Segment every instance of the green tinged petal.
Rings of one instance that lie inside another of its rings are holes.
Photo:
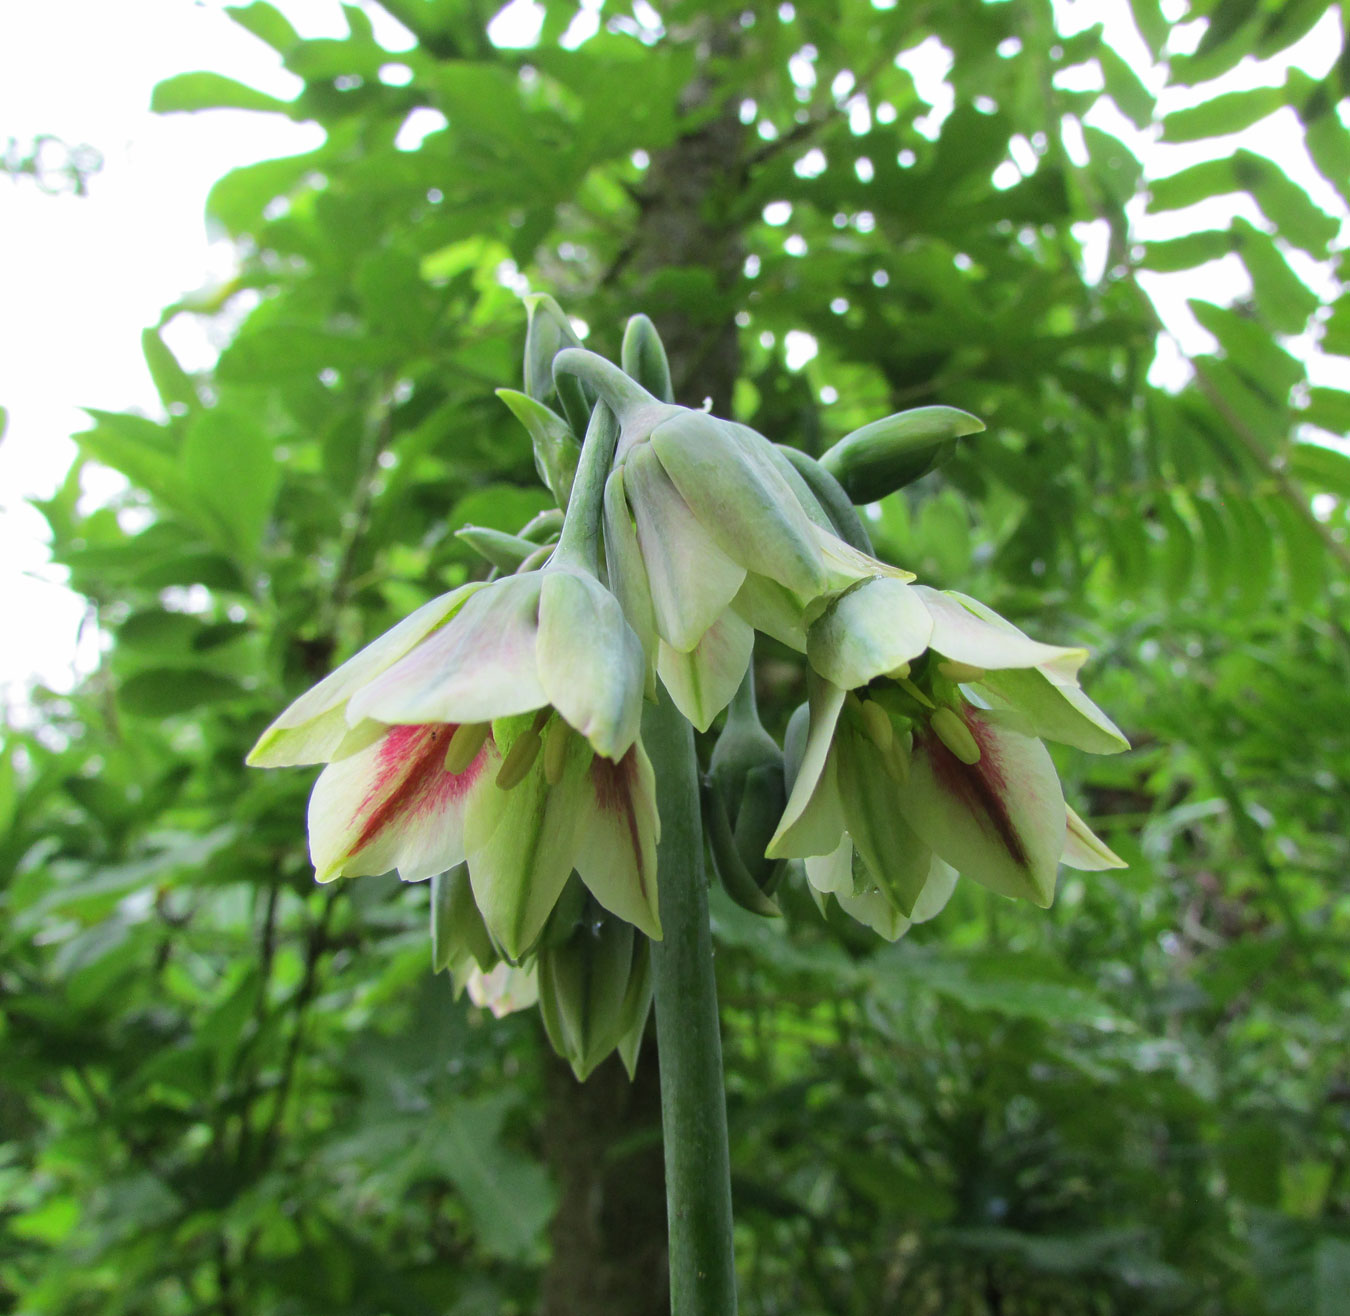
[[[975,601],[918,585],[913,588],[922,598],[933,620],[931,647],[944,657],[985,669],[1027,668],[1052,663],[1071,666],[1074,671],[1087,656],[1086,650],[1047,645],[1034,641],[1006,620],[979,604],[979,613],[969,605]]]
[[[826,579],[814,527],[778,468],[769,441],[744,427],[727,424],[703,413],[687,411],[658,425],[651,433],[651,443],[664,469],[705,530],[731,559],[808,597],[824,590]]]
[[[563,569],[541,571],[542,582],[538,619],[538,680],[548,699],[568,724],[588,739],[596,752],[614,760],[621,758],[638,737],[645,680],[645,664],[641,645],[612,593],[588,574]]]
[[[736,691],[750,662],[754,644],[754,632],[751,626],[734,613],[727,610],[712,624],[692,650],[684,654],[660,640],[657,666],[660,677],[680,712],[701,732],[707,731],[714,719],[729,703]]]
[[[455,614],[482,584],[472,583],[431,600],[359,652],[289,706],[264,732],[246,760],[252,766],[275,767],[328,761],[346,736],[350,725],[344,711],[349,700]]]
[[[974,685],[988,696],[992,706],[1013,709],[1027,719],[1036,735],[1096,754],[1114,754],[1130,748],[1127,739],[1107,715],[1075,683],[1061,684],[1053,681],[1040,669],[1008,669],[988,672]]]
[[[602,906],[655,940],[662,936],[658,910],[656,848],[660,832],[653,767],[640,743],[635,744],[618,764],[596,757],[587,768],[588,797],[583,801],[579,844],[574,863],[583,882]]]
[[[831,603],[808,631],[807,656],[812,667],[829,681],[845,689],[854,689],[918,657],[928,646],[934,624],[915,588],[892,577],[875,577],[847,591]]]
[[[496,580],[472,595],[452,621],[363,688],[348,704],[348,721],[369,717],[385,723],[482,722],[534,710],[550,702],[538,675],[536,648],[542,573],[534,572]]]
[[[548,785],[541,755],[521,781],[508,791],[489,783],[471,796],[465,817],[465,844],[475,900],[493,937],[508,958],[516,961],[534,945],[574,866],[588,789],[585,774],[588,751],[581,739],[576,739],[558,785]],[[533,718],[518,717],[494,722],[494,738],[503,756],[521,734],[529,734]]]
[[[747,575],[732,603],[735,612],[756,630],[762,631],[786,646],[804,653],[807,646],[807,608],[800,598],[775,581],[753,573]]]
[[[899,912],[908,917],[923,890],[929,874],[931,852],[910,827],[897,805],[897,785],[887,772],[881,752],[846,713],[836,734],[838,786],[847,831],[873,880]]]
[[[844,826],[843,807],[835,777],[835,756],[830,751],[846,692],[808,674],[809,726],[798,755],[793,731],[800,728],[803,710],[799,709],[790,726],[786,751],[788,774],[792,784],[784,814],[766,851],[769,858],[800,857],[830,853],[836,848]]]
[[[912,829],[942,858],[964,876],[1008,897],[1027,899],[1044,908],[1053,901],[1056,872],[1066,835],[1066,809],[1056,770],[1042,742],[1010,725],[1005,714],[966,707],[961,713],[981,752],[979,764],[964,765],[931,730],[916,734],[908,782],[899,792],[899,805]]]
[[[1061,862],[1067,866],[1082,871],[1095,871],[1124,868],[1129,865],[1112,851],[1100,838],[1096,836],[1081,817],[1070,807],[1066,809],[1067,827],[1066,840]]]
[[[724,554],[695,517],[663,469],[650,445],[640,445],[630,453],[624,465],[624,482],[645,567],[658,634],[673,647],[684,652],[690,651],[733,599],[745,578],[745,569]]]
[[[625,616],[641,643],[649,673],[654,662],[657,644],[656,624],[650,588],[625,490],[624,478],[625,466],[619,466],[610,473],[606,483],[604,497],[604,541],[606,573],[609,585],[621,605]]]

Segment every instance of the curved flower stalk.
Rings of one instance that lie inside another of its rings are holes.
[[[508,958],[517,960],[535,942],[574,866],[602,906],[659,938],[654,859],[658,828],[651,768],[638,742],[644,679],[643,653],[614,596],[596,579],[595,545],[602,485],[618,431],[611,416],[598,407],[560,543],[545,567],[460,590],[428,605],[351,660],[279,717],[249,757],[256,764],[327,761],[310,798],[310,850],[319,881],[397,870],[406,881],[424,879],[467,860],[474,898],[493,939]]]
[[[803,503],[804,484],[774,446],[750,428],[659,400],[611,363],[588,351],[568,348],[554,358],[554,373],[576,375],[589,384],[618,416],[621,428],[614,468],[606,483],[604,525],[606,564],[610,582],[678,709],[701,731],[732,699],[749,662],[755,628],[804,643],[805,619],[812,603],[872,574],[910,575],[879,563],[839,540],[822,512]]]
[[[831,601],[809,630],[809,723],[787,807],[768,854],[811,858],[813,885],[855,898],[868,892],[842,854],[841,837],[855,849],[874,885],[901,916],[909,920],[946,878],[939,863],[1000,893],[1048,907],[1053,898],[1057,865],[1121,866],[1121,862],[1067,807],[1042,736],[1102,754],[1128,748],[1123,735],[1081,690],[1076,677],[1087,651],[1040,644],[973,599],[880,577],[860,584]]]

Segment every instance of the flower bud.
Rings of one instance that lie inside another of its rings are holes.
[[[628,923],[610,916],[592,902],[569,938],[559,945],[544,944],[537,959],[541,1015],[554,1050],[568,1062],[581,1082],[617,1047],[631,1076],[651,1002],[650,943]]]
[[[626,326],[621,349],[621,366],[626,373],[660,401],[671,403],[674,399],[668,359],[663,345],[653,322],[645,314],[637,314],[630,318]]]
[[[496,389],[497,395],[509,408],[531,436],[536,471],[562,510],[567,507],[582,447],[567,421],[530,395],[510,389]]]
[[[971,414],[948,406],[930,406],[908,410],[868,424],[844,437],[819,458],[821,466],[838,481],[854,504],[874,502],[920,478],[944,462],[954,450],[957,438],[983,431],[985,425]]]
[[[518,535],[513,535],[487,527],[467,525],[454,532],[456,538],[464,542],[499,571],[508,574],[514,573],[541,546]]]
[[[466,864],[460,864],[448,871],[433,876],[431,880],[431,932],[433,972],[449,969],[455,977],[457,988],[463,988],[462,980],[475,964],[481,971],[489,971],[498,961],[499,957],[473,897]]]
[[[749,911],[771,917],[781,913],[770,897],[782,876],[784,864],[767,858],[765,852],[786,803],[783,753],[759,721],[754,695],[753,668],[749,668],[729,708],[726,724],[713,752],[704,797],[705,821],[714,868],[730,896]]]

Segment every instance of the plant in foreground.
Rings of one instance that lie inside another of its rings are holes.
[[[673,404],[664,352],[648,319],[634,316],[625,333],[620,367],[582,348],[556,302],[529,298],[524,392],[500,391],[532,437],[538,470],[561,509],[512,535],[464,529],[495,572],[431,601],[294,702],[262,735],[248,761],[263,766],[324,762],[309,807],[310,848],[319,881],[397,870],[405,880],[432,879],[432,962],[496,1015],[538,1004],[549,1039],[582,1078],[616,1048],[631,1071],[655,997],[666,1139],[673,1306],[676,1316],[735,1312],[725,1120],[703,866],[705,846],[728,893],[756,913],[778,915],[773,891],[798,859],[822,909],[830,899],[890,940],[941,909],[961,875],[1005,896],[1050,905],[1058,863],[1093,869],[1121,863],[1066,804],[1044,738],[1105,754],[1127,747],[1123,736],[1077,684],[1086,651],[1040,644],[973,599],[929,588],[875,557],[852,503],[878,498],[928,470],[979,421],[951,408],[929,407],[876,422],[843,439],[818,462],[740,425]],[[781,750],[758,721],[751,665],[757,629],[805,655],[808,693]],[[704,731],[727,712],[700,791],[692,730]]]

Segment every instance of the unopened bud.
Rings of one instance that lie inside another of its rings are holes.
[[[920,478],[949,457],[958,438],[984,430],[984,425],[976,417],[952,407],[929,406],[898,413],[867,425],[847,435],[820,457],[821,464],[835,478],[855,503],[874,502]]]

